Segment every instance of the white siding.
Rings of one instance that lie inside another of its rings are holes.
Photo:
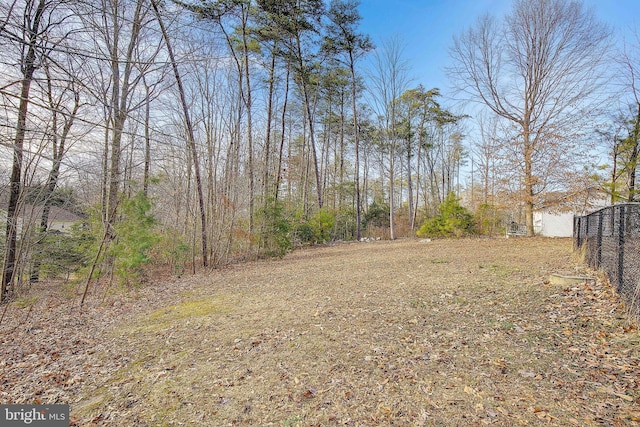
[[[574,214],[573,212],[561,213],[550,213],[542,211],[543,212],[534,212],[534,227],[537,234],[546,237],[572,237],[573,233],[573,220]]]

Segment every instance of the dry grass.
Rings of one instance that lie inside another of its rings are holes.
[[[81,387],[68,394],[76,425],[254,425],[258,426],[499,425],[636,425],[640,420],[640,335],[628,321],[616,296],[602,283],[565,288],[545,281],[551,273],[585,273],[572,255],[570,240],[524,239],[485,239],[479,240],[382,242],[339,245],[298,251],[278,261],[248,263],[158,286],[129,308],[130,316],[105,329],[102,346],[83,363],[106,367],[117,361],[114,371],[86,374]],[[166,286],[173,286],[173,293],[163,293]]]

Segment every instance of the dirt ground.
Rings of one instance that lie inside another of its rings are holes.
[[[419,240],[342,244],[296,251],[281,260],[253,262],[151,285],[123,294],[94,291],[85,310],[79,312],[76,299],[63,295],[11,304],[0,327],[0,402],[5,403],[70,403],[73,425],[145,426],[149,425],[252,426],[345,426],[602,425],[613,426],[640,425],[640,334],[612,290],[601,280],[571,285],[549,283],[551,273],[592,275],[572,252],[569,239],[518,239]]]

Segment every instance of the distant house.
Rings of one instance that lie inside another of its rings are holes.
[[[34,200],[40,200],[37,196],[40,194],[41,188],[37,187],[28,187],[23,189],[24,194],[21,197],[21,202],[19,205],[17,223],[17,230],[18,236],[38,230],[40,227],[42,215],[44,207],[42,202],[27,202]],[[85,219],[69,209],[65,209],[55,205],[51,205],[48,218],[47,230],[59,232],[69,232],[74,224]],[[0,189],[0,236],[4,236],[6,232],[7,208],[9,204],[10,195],[8,186],[2,186]]]
[[[51,231],[55,231],[64,233],[69,232],[74,224],[84,219],[80,216],[68,210],[55,206],[50,206],[47,229]],[[18,217],[17,232],[19,237],[26,232],[37,230],[40,226],[43,209],[43,205],[25,205],[20,211]],[[6,230],[6,221],[7,213],[5,209],[0,209],[0,218],[1,228],[0,233],[4,234]]]
[[[72,226],[83,219],[82,217],[66,209],[51,205],[48,220],[47,229],[62,232],[69,232]],[[35,224],[40,225],[43,209],[42,205],[36,206],[29,205],[24,208],[21,216],[25,222],[31,223],[35,220]]]
[[[571,237],[573,234],[573,218],[577,215],[584,215],[600,208],[608,205],[608,200],[606,195],[596,188],[588,188],[582,191],[573,193],[552,193],[548,194],[540,205],[534,211],[534,230],[536,234],[546,237]]]

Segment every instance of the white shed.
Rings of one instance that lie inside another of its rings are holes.
[[[536,234],[545,237],[572,237],[573,233],[573,224],[574,212],[566,212],[552,213],[548,211],[536,211],[534,214],[534,229]]]
[[[567,194],[557,193],[550,193],[546,198],[542,206],[534,211],[534,230],[537,235],[548,237],[573,237],[573,218],[577,215],[584,215],[592,211],[608,205],[608,197],[597,188],[588,188],[581,191]]]

